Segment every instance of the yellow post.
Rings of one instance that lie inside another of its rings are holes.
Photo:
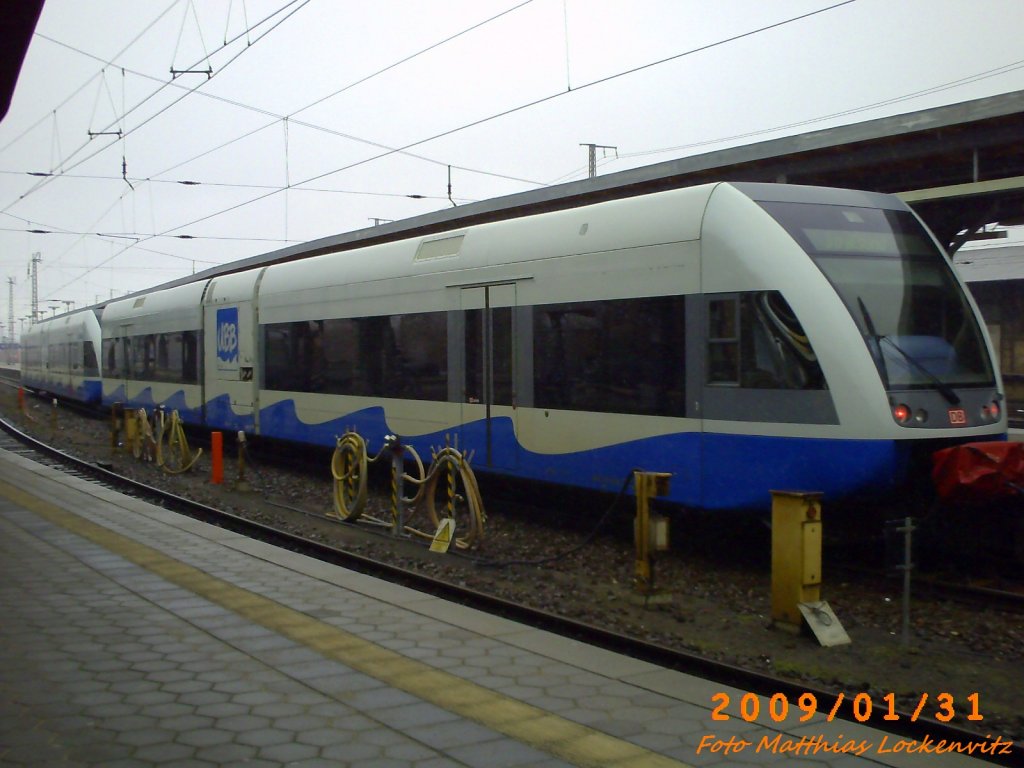
[[[803,617],[798,607],[799,603],[819,603],[820,597],[822,554],[821,492],[772,491],[772,619],[800,626]]]
[[[237,466],[238,472],[234,490],[238,492],[248,492],[252,490],[245,477],[245,465],[246,435],[244,431],[240,430],[237,433]]]
[[[134,453],[134,447],[138,438],[138,422],[135,416],[135,411],[124,411],[124,418],[123,422],[125,439],[124,440],[125,447],[128,452]]]
[[[111,408],[111,452],[115,453],[119,447],[120,443],[120,435],[123,428],[124,418],[123,405],[119,402],[114,402]]]
[[[635,526],[636,561],[635,565],[634,588],[640,595],[649,596],[654,592],[653,573],[650,556],[653,542],[658,549],[667,548],[667,518],[659,518],[659,526],[656,535],[652,536],[652,524],[650,512],[650,498],[665,495],[669,492],[669,479],[672,474],[634,471],[634,480],[637,508]]]

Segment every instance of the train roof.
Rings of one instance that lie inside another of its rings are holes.
[[[0,56],[0,119],[5,118],[10,106],[23,62],[32,39],[37,22],[42,10],[44,0],[22,0],[16,3],[6,3],[0,15],[0,36],[4,43]]]

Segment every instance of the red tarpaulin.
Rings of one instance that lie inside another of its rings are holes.
[[[938,494],[944,501],[960,503],[982,503],[998,499],[1016,496],[1024,496],[1024,442],[975,442],[937,451],[933,455],[932,478]]]

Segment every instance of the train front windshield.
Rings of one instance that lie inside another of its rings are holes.
[[[951,387],[994,386],[994,375],[978,322],[947,261],[918,220],[908,211],[786,202],[759,202],[762,207],[780,223],[817,264],[839,294],[863,334],[887,390]]]

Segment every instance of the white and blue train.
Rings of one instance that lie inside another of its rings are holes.
[[[957,442],[1006,438],[1002,384],[976,307],[937,241],[908,207],[893,196],[823,188],[747,183],[719,183],[637,196],[367,245],[355,244],[298,260],[278,262],[110,302],[103,308],[93,346],[101,346],[102,403],[176,408],[188,423],[328,447],[351,425],[376,449],[389,433],[424,451],[449,439],[474,452],[477,470],[583,488],[616,490],[631,467],[674,473],[670,500],[699,509],[765,508],[771,489],[823,491],[828,499],[898,489],[933,450]],[[44,351],[26,361],[25,382],[49,389]],[[54,337],[59,318],[35,327],[42,349]],[[65,392],[80,392],[73,375]]]
[[[96,312],[90,308],[34,324],[21,337],[22,352],[21,371],[22,384],[61,397],[99,406],[102,396],[102,384],[98,362],[98,354],[100,347],[100,328]]]

